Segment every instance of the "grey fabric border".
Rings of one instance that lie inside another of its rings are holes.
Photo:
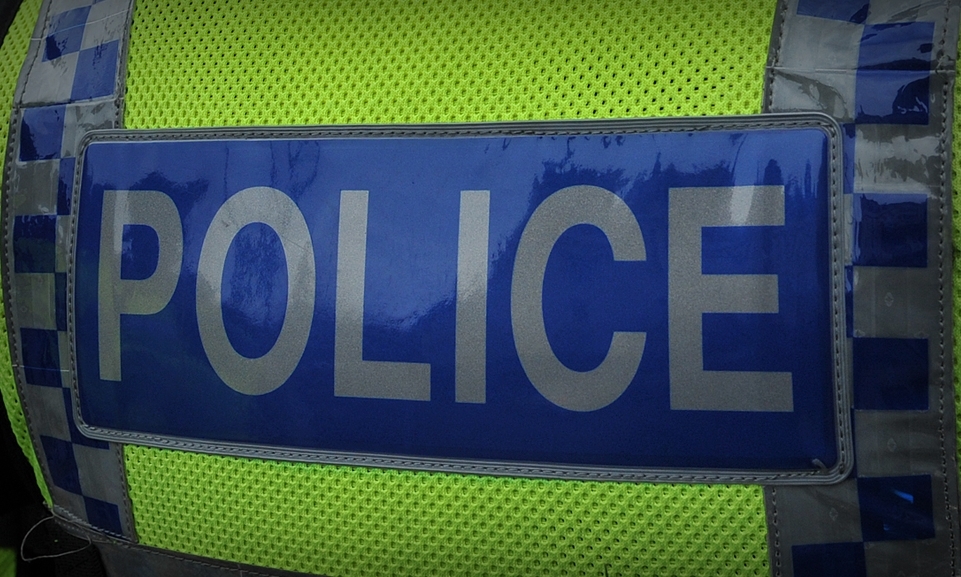
[[[228,562],[136,544],[104,535],[86,525],[75,520],[57,515],[54,521],[69,533],[82,539],[89,540],[99,551],[107,573],[110,577],[165,577],[172,576],[195,577],[311,577],[309,574]]]
[[[830,164],[832,195],[830,200],[832,263],[832,319],[837,448],[840,459],[831,470],[813,462],[811,470],[795,471],[684,470],[555,465],[448,459],[410,458],[401,456],[300,450],[229,443],[221,443],[98,428],[85,424],[80,413],[75,366],[76,358],[73,293],[74,271],[72,255],[68,268],[68,332],[71,336],[71,372],[77,425],[90,437],[113,441],[215,454],[346,465],[523,477],[592,480],[727,483],[821,484],[838,482],[850,472],[852,455],[849,390],[847,363],[847,340],[844,336],[843,260],[840,224],[842,220],[840,129],[834,120],[824,114],[807,113],[701,119],[653,119],[631,120],[393,126],[357,126],[290,128],[152,130],[148,131],[91,131],[83,140],[77,166],[70,239],[72,244],[82,194],[80,184],[84,152],[89,145],[96,142],[165,141],[212,139],[375,137],[545,135],[678,132],[683,131],[815,128],[822,130],[830,137],[831,155]],[[67,252],[74,256],[75,247]]]

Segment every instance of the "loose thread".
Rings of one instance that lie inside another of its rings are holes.
[[[20,556],[23,561],[28,562],[45,559],[53,559],[68,556],[82,551],[92,546],[92,542],[89,538],[83,537],[87,541],[86,544],[78,549],[55,554],[43,555],[28,558],[24,551],[27,540],[35,529],[45,522],[56,518],[52,515],[41,519],[32,526],[26,533],[21,541],[20,550]]]

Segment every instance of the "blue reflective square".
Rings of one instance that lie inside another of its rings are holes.
[[[57,208],[57,215],[69,215],[70,211],[74,178],[75,158],[70,157],[60,159],[59,170]]]
[[[853,342],[853,372],[854,408],[865,410],[928,410],[928,341],[923,339],[865,338],[855,338]]]
[[[82,44],[84,29],[90,9],[90,6],[73,9],[56,15],[52,18],[48,27],[44,46],[43,61],[49,61],[79,50]]]
[[[860,24],[865,21],[868,13],[869,5],[868,0],[798,0],[797,15],[811,16]]]
[[[928,262],[927,253],[927,196],[923,194],[855,194],[853,201],[853,264],[863,266],[926,267]]]
[[[866,577],[866,564],[863,544],[859,542],[852,543],[841,543],[806,545],[796,545],[792,547],[794,577]]]
[[[864,27],[858,61],[857,93],[855,99],[858,122],[876,124],[927,124],[930,107],[930,75],[934,33],[934,22],[906,22],[897,24],[881,24]]]
[[[65,112],[65,105],[57,105],[30,108],[24,109],[21,125],[21,132],[19,157],[21,161],[30,161],[57,158],[60,153],[62,141]]]
[[[43,55],[43,61],[47,61],[54,60],[63,56],[69,54],[79,51],[82,44],[84,29],[81,27],[76,27],[52,34],[48,35],[45,39]]]
[[[112,533],[118,535],[122,535],[123,531],[121,523],[119,509],[117,505],[89,497],[84,497],[88,522],[95,527]]]
[[[55,438],[41,435],[40,439],[44,450],[51,479],[57,487],[76,494],[81,494],[81,490],[78,469],[72,443]]]
[[[63,388],[64,402],[68,415],[67,422],[70,433],[71,441],[75,444],[101,449],[108,449],[110,445],[106,442],[90,438],[83,435],[78,428],[73,417],[74,413],[74,407],[72,395],[72,390],[68,387]]]
[[[908,22],[904,23],[882,24],[865,26],[861,38],[858,66],[859,70],[875,69],[880,70],[930,70],[932,66],[934,22]]]
[[[41,329],[20,328],[21,346],[26,382],[30,384],[46,386],[61,386],[59,366],[59,348],[57,331]]]
[[[38,368],[34,367],[24,367],[25,379],[27,383],[40,386],[58,387],[62,387],[61,374],[59,370]]]
[[[910,70],[859,70],[857,74],[855,103],[856,113],[856,122],[860,124],[907,124],[926,125],[929,121],[930,97],[930,72]]]
[[[119,40],[80,51],[71,96],[72,101],[88,99],[113,95],[115,87],[118,61]]]
[[[858,478],[858,490],[863,540],[867,541],[910,540],[926,539],[935,537],[933,516],[932,481],[930,475],[866,478]]]
[[[16,217],[14,221],[13,253],[14,259],[14,271],[31,273],[54,272],[56,263],[56,217],[44,215]]]

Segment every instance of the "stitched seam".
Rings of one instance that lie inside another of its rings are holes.
[[[602,479],[687,481],[700,482],[743,482],[748,483],[769,482],[774,479],[803,479],[817,476],[818,472],[786,473],[773,476],[685,474],[675,473],[599,471],[580,471],[535,467],[486,465],[470,463],[446,463],[373,456],[332,454],[320,452],[314,453],[265,449],[250,447],[234,447],[218,446],[213,444],[174,440],[133,433],[111,432],[111,436],[127,437],[132,442],[139,441],[163,448],[187,449],[196,452],[212,452],[221,456],[265,458],[316,462],[321,458],[325,464],[349,464],[365,466],[397,467],[422,469],[435,472],[482,472],[506,474],[549,475],[554,477]]]
[[[782,574],[782,568],[781,566],[782,558],[780,538],[779,521],[777,506],[777,487],[771,487],[771,508],[772,512],[771,519],[771,523],[773,530],[773,540],[774,550],[772,554],[773,560],[773,564],[772,569],[774,577],[780,577]]]
[[[126,87],[125,83],[130,34],[132,28],[135,0],[130,0],[127,10],[126,21],[120,40],[120,46],[115,83],[115,93],[114,104],[115,108],[114,127],[123,128],[123,110]],[[130,534],[129,539],[134,542],[139,542],[126,472],[124,453],[124,444],[114,443],[116,447],[118,466],[118,473],[122,487],[121,509],[124,521]],[[68,340],[70,349],[71,369],[75,366],[74,356],[74,343],[68,331]],[[68,230],[71,234],[73,230],[73,211],[71,211],[71,218],[68,222]],[[68,264],[72,259],[72,242],[67,242],[71,249],[68,259]],[[80,189],[74,187],[75,192]]]
[[[84,149],[91,141],[110,142],[169,140],[173,141],[224,138],[332,138],[373,137],[412,137],[417,136],[440,137],[489,136],[545,136],[572,135],[645,134],[774,128],[822,128],[835,133],[833,125],[828,123],[816,123],[810,119],[793,121],[779,120],[766,121],[760,120],[695,127],[690,125],[664,126],[645,128],[628,128],[617,126],[590,128],[578,128],[573,120],[571,127],[539,130],[527,127],[517,128],[504,127],[482,128],[448,128],[444,127],[432,128],[429,124],[423,127],[381,128],[364,127],[348,128],[331,127],[327,129],[283,130],[260,129],[244,130],[194,129],[156,130],[131,130],[122,132],[98,131],[87,132],[79,148]]]
[[[844,386],[844,355],[845,335],[843,327],[844,319],[844,305],[843,268],[844,264],[842,222],[843,201],[833,195],[831,203],[832,257],[833,281],[832,296],[835,378],[834,386],[835,392],[835,405],[837,409],[836,421],[839,455],[839,463],[843,466],[847,461],[845,426],[848,422],[849,411],[844,408],[847,389]],[[830,166],[832,189],[843,193],[841,180],[843,172],[843,165],[838,170],[838,163],[843,161],[839,156],[841,134],[836,134],[832,141]],[[841,469],[841,473],[847,472]]]
[[[123,127],[124,102],[126,89],[125,85],[130,34],[132,28],[135,5],[135,0],[130,0],[124,31],[120,40],[120,50],[118,56],[118,63],[115,84],[115,96],[114,103],[116,108],[115,117],[115,125],[119,128]]]
[[[115,453],[117,460],[118,474],[120,483],[123,490],[121,500],[120,506],[122,510],[122,523],[126,526],[124,530],[130,534],[124,537],[133,542],[139,542],[135,527],[132,508],[132,501],[130,500],[124,458],[124,449],[125,445],[118,443],[111,443],[112,448]]]
[[[773,105],[774,77],[774,71],[779,67],[783,42],[785,26],[785,18],[787,13],[788,5],[787,0],[781,0],[779,3],[779,10],[775,18],[775,23],[779,25],[779,29],[774,52],[771,64],[767,68],[766,72],[767,88],[765,96],[765,103],[764,110],[768,113]]]
[[[939,138],[941,150],[940,184],[939,191],[938,260],[939,345],[938,424],[941,458],[941,468],[945,516],[948,528],[951,553],[950,559],[952,574],[956,573],[957,557],[955,529],[950,497],[950,489],[945,429],[945,389],[947,385],[945,311],[945,231],[949,225],[947,221],[947,197],[949,193],[948,170],[948,138],[947,115],[950,98],[950,82],[946,79],[942,80],[941,127]],[[949,4],[945,2],[938,61],[939,74],[947,60],[946,41],[951,13]]]

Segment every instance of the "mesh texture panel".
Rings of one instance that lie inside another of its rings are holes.
[[[299,124],[404,123],[757,113],[761,109],[762,81],[774,10],[773,2],[672,3],[596,2],[339,2],[299,7],[296,16],[267,2],[138,1],[131,40],[125,120],[128,128]],[[759,487],[642,485],[528,480],[373,470],[228,458],[130,446],[124,450],[137,530],[145,544],[245,563],[333,575],[489,574],[494,575],[766,575],[768,571],[763,498]]]
[[[0,47],[0,102],[4,103],[0,108],[0,142],[6,151],[10,116],[16,85],[25,59],[30,38],[39,14],[41,0],[24,0]],[[37,459],[35,450],[31,442],[19,396],[14,379],[7,336],[7,327],[5,322],[0,322],[0,391],[14,434],[20,446],[34,470],[38,485],[48,504],[52,502]],[[5,153],[0,159],[0,174],[2,174],[6,158]],[[3,301],[0,299],[0,314],[3,309]]]
[[[637,2],[468,1],[382,2],[378,0],[299,3],[295,14],[266,0],[250,1],[137,1],[129,60],[126,123],[129,128],[297,124],[406,123],[759,113],[762,79],[774,11],[773,1],[699,3]]]
[[[127,461],[137,526],[142,542],[234,561],[333,575],[618,575],[767,575],[765,517],[756,488],[712,486],[662,486],[474,477],[247,460],[127,446]]]

